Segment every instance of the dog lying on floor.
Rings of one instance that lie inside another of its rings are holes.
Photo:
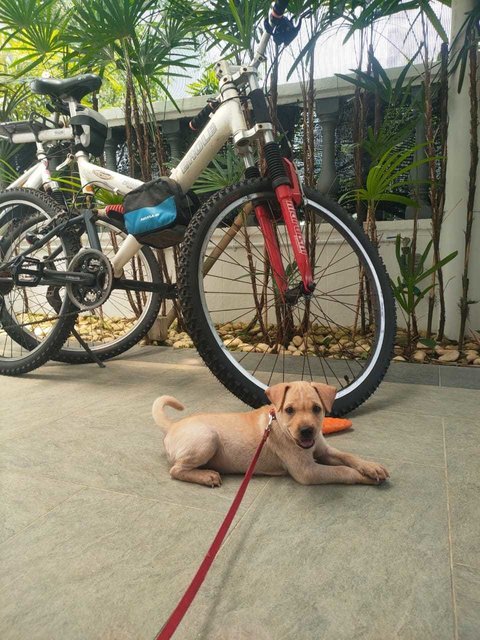
[[[304,485],[336,483],[347,484],[382,484],[390,475],[382,464],[366,461],[355,455],[342,452],[330,446],[322,435],[322,424],[325,413],[331,411],[336,393],[335,387],[315,382],[293,382],[274,385],[265,391],[276,412],[276,419],[255,468],[255,474],[273,476],[290,475],[298,482]],[[168,406],[180,411],[184,409],[181,403],[171,396],[161,396],[154,402],[152,410],[154,420],[166,433],[164,444],[171,467],[170,472],[172,478],[213,487],[221,485],[221,474],[240,474],[245,472],[256,450],[268,423],[270,407],[266,406],[244,413],[197,414],[174,422],[165,415],[163,407]]]

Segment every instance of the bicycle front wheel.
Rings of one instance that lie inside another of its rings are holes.
[[[301,280],[287,233],[270,182],[266,180],[251,180],[228,188],[214,195],[197,213],[191,222],[181,249],[179,276],[179,294],[187,328],[201,356],[214,375],[234,394],[249,405],[257,407],[268,402],[264,392],[267,387],[280,382],[302,380],[323,382],[336,386],[338,394],[331,415],[344,415],[365,401],[375,390],[385,374],[392,356],[395,333],[395,306],[387,275],[381,259],[363,231],[342,208],[311,189],[305,189],[306,203],[297,213],[310,257],[316,287],[312,296],[301,296],[292,304],[283,302],[273,278],[263,237],[255,221],[254,205],[260,202],[266,206],[272,217],[289,285],[292,290]]]

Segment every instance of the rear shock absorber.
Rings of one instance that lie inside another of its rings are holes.
[[[69,207],[68,206],[66,200],[65,195],[62,190],[58,187],[52,189],[49,194],[55,202],[63,208],[65,209]]]

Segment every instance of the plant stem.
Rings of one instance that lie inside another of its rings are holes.
[[[476,177],[479,158],[478,129],[478,106],[477,83],[478,62],[477,53],[477,44],[475,43],[470,49],[469,53],[470,75],[470,160],[469,183],[467,205],[467,216],[465,234],[465,247],[464,268],[462,276],[462,296],[460,300],[460,328],[458,341],[460,350],[462,348],[464,339],[465,329],[469,308],[468,293],[469,285],[468,270],[471,244],[471,240],[474,212],[473,212],[476,190]]]

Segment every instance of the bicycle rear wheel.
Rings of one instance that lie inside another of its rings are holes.
[[[68,297],[64,287],[56,288],[57,292],[55,303],[56,311],[49,301],[50,288],[45,286],[25,286],[13,284],[9,268],[0,268],[0,374],[9,375],[18,375],[26,373],[40,366],[53,357],[70,333],[75,323],[76,309]],[[49,219],[61,211],[51,199],[34,190],[14,190],[0,193],[0,215],[10,210],[21,211],[23,216],[19,219],[15,217],[9,225],[0,247],[0,264],[10,261],[30,246],[26,238],[27,233],[35,232]],[[71,259],[80,248],[77,238],[68,232],[60,236],[55,236],[47,244],[33,252],[29,257],[40,260],[50,269],[66,270]]]
[[[104,360],[117,356],[134,346],[148,333],[158,315],[162,300],[160,293],[127,291],[114,288],[109,297],[103,305],[88,311],[79,311],[75,326],[76,330],[99,359]],[[159,264],[152,250],[144,245],[139,251],[124,267],[124,278],[160,284],[163,280]],[[96,224],[102,251],[110,261],[117,251],[119,246],[127,234],[120,224],[105,217],[98,217]],[[72,334],[66,341],[55,357],[55,360],[72,364],[92,363],[92,359]]]
[[[316,288],[311,297],[301,297],[291,305],[282,302],[271,272],[263,237],[256,224],[253,205],[262,201],[276,221],[275,228],[289,284],[293,288],[301,281],[288,236],[269,180],[252,180],[230,187],[215,195],[199,210],[191,222],[182,245],[179,274],[179,294],[187,328],[200,354],[211,371],[231,392],[251,406],[257,407],[267,402],[264,389],[279,382],[298,380],[315,380],[337,386],[337,395],[332,415],[343,415],[361,404],[374,392],[387,370],[393,350],[395,331],[395,305],[383,263],[361,228],[338,206],[314,191],[306,188],[306,205],[297,213],[310,256]]]

